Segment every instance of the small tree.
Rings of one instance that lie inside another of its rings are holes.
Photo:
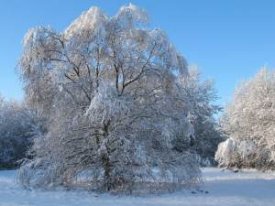
[[[275,132],[274,128],[275,128],[275,71],[269,71],[264,68],[253,78],[242,83],[237,89],[234,95],[233,100],[226,108],[225,113],[222,118],[221,122],[223,130],[230,139],[220,145],[216,154],[216,158],[220,165],[230,167],[234,166],[241,167],[254,167],[262,169],[270,168],[274,168],[275,152],[274,148],[275,144],[274,138]]]

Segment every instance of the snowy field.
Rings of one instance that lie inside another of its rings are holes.
[[[203,171],[204,184],[201,188],[202,191],[182,191],[170,194],[160,195],[149,195],[145,197],[131,197],[127,196],[121,197],[104,194],[100,195],[83,192],[76,192],[54,191],[50,192],[40,191],[29,191],[21,189],[16,183],[16,171],[0,171],[0,206],[124,206],[128,205],[145,206],[179,206],[183,205],[190,206],[208,206],[212,205],[223,206],[275,206],[275,173],[263,173],[250,170],[242,172],[234,173],[230,171],[222,171],[221,169],[211,168],[205,168]]]

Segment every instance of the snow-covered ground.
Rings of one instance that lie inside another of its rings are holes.
[[[104,194],[100,195],[77,191],[30,191],[24,190],[17,185],[15,180],[16,176],[16,171],[0,171],[0,206],[87,206],[128,206],[132,205],[141,206],[179,206],[183,205],[190,206],[208,206],[212,205],[223,206],[275,206],[275,173],[263,173],[251,170],[242,172],[234,173],[230,171],[222,171],[221,169],[213,168],[206,168],[202,170],[203,172],[204,184],[201,188],[202,191],[183,191],[162,195],[150,195],[142,197],[133,197],[125,196],[121,197]]]

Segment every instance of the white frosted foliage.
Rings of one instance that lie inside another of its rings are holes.
[[[225,112],[221,120],[222,128],[226,135],[230,137],[232,141],[237,142],[234,154],[223,155],[218,151],[216,155],[220,164],[228,166],[249,167],[254,167],[263,169],[274,168],[275,161],[274,157],[275,135],[275,87],[275,74],[274,70],[270,70],[263,68],[253,78],[242,83],[236,90],[232,102],[226,107]],[[230,147],[227,143],[222,143],[220,148]],[[230,161],[223,161],[226,159],[230,159]],[[228,162],[225,165],[224,162]]]

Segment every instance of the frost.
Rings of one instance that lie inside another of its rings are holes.
[[[92,7],[87,11],[82,13],[80,17],[79,17],[65,30],[64,35],[66,39],[68,39],[75,35],[82,33],[85,30],[93,31],[98,30],[104,25],[107,20],[108,17],[97,7]]]
[[[35,30],[35,39],[32,31],[27,35],[23,53],[20,63],[26,94],[26,99],[45,121],[46,132],[34,144],[30,151],[34,155],[33,159],[26,160],[20,169],[20,181],[27,187],[53,187],[61,185],[68,187],[82,186],[96,191],[117,192],[141,192],[143,187],[149,192],[174,189],[189,186],[195,186],[201,183],[199,165],[196,158],[196,152],[208,157],[213,157],[212,150],[216,147],[216,143],[209,145],[209,150],[204,151],[201,145],[205,136],[211,137],[215,132],[214,121],[209,120],[218,109],[210,103],[213,99],[211,86],[200,82],[199,77],[189,74],[185,60],[172,44],[165,33],[159,30],[146,27],[148,17],[144,10],[130,4],[122,7],[114,17],[107,16],[99,9],[94,7],[84,13],[78,18],[62,33],[57,33],[53,29],[40,27]],[[85,171],[92,171],[84,174],[92,174],[85,183],[76,181],[77,177]],[[208,132],[203,136],[200,128]],[[159,177],[154,176],[157,169]],[[198,147],[201,151],[194,149]]]
[[[257,73],[255,77],[242,83],[236,90],[231,103],[226,108],[221,122],[223,131],[230,137],[230,141],[238,142],[235,148],[235,153],[226,154],[217,153],[218,159],[221,165],[244,167],[254,167],[262,169],[274,168],[274,146],[275,124],[273,120],[275,119],[275,112],[274,108],[275,102],[275,75],[274,71],[263,68]],[[221,143],[221,148],[226,146],[231,147],[225,143]]]

